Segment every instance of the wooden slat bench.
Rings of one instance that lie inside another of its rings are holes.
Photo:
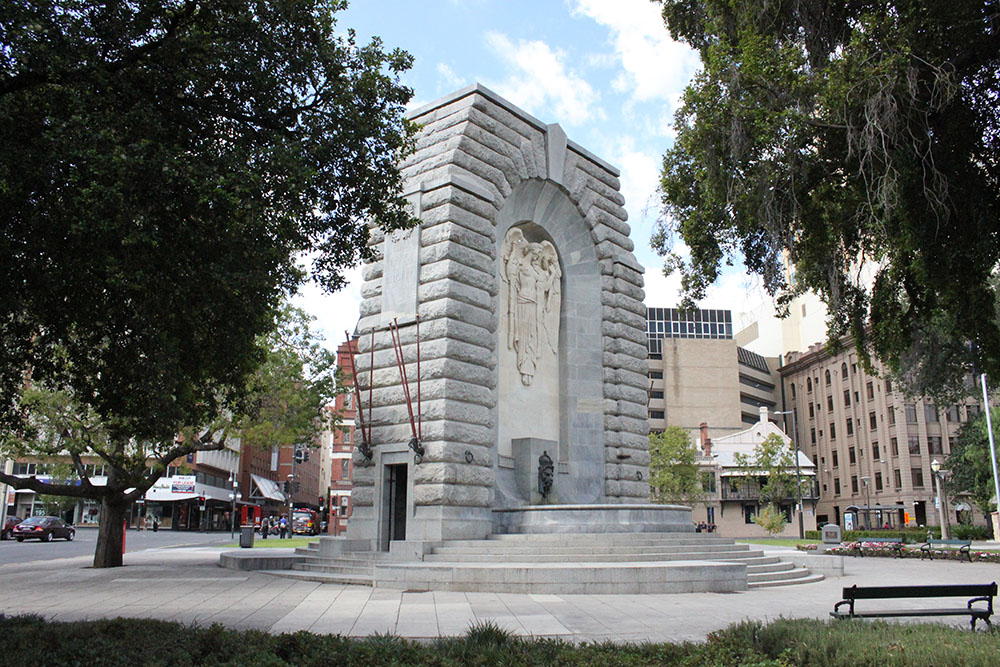
[[[979,584],[865,587],[854,586],[843,589],[843,600],[837,603],[830,615],[836,618],[879,618],[913,616],[970,616],[971,627],[975,630],[977,620],[982,620],[992,629],[990,618],[993,610],[993,599],[997,594],[997,583],[987,584]],[[970,598],[964,607],[959,606],[933,609],[895,609],[866,611],[860,612],[855,609],[855,600],[899,599],[904,598],[947,598],[960,597]],[[849,606],[845,612],[839,609],[845,605]]]
[[[972,562],[970,550],[972,540],[940,539],[929,538],[920,548],[921,554],[921,560],[926,556],[933,560],[933,551],[935,546],[946,546],[959,547],[960,556],[959,561],[964,557],[970,562]]]
[[[856,556],[864,557],[863,548],[867,547],[870,548],[881,544],[890,546],[893,551],[894,557],[902,557],[902,550],[903,542],[902,538],[863,537],[856,540],[853,551]]]

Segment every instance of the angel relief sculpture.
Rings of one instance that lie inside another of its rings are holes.
[[[536,243],[528,242],[520,228],[512,228],[505,237],[501,252],[503,281],[508,285],[506,310],[507,330],[507,347],[515,351],[518,370],[525,387],[532,384],[540,355],[544,352],[558,353],[558,346],[561,291],[561,271],[557,252],[553,244],[546,240]]]

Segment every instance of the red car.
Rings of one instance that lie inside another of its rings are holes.
[[[1,530],[0,531],[0,539],[5,540],[10,539],[15,526],[19,524],[22,520],[20,517],[12,515],[8,515],[5,520]]]
[[[18,542],[22,542],[26,539],[38,539],[43,542],[47,542],[54,538],[61,538],[71,542],[75,536],[75,527],[66,524],[61,518],[49,516],[37,516],[26,519],[13,528],[13,536]]]
[[[293,534],[298,534],[319,535],[320,525],[318,514],[313,510],[302,508],[298,508],[293,511],[292,520],[292,530]]]

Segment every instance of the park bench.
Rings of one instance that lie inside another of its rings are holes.
[[[855,555],[862,557],[864,556],[862,549],[865,547],[871,547],[879,545],[887,545],[891,547],[893,551],[894,557],[902,557],[902,550],[903,542],[902,538],[874,537],[862,537],[855,542],[853,550]]]
[[[933,561],[933,551],[935,546],[946,546],[959,547],[960,556],[959,561],[963,557],[967,558],[971,563],[972,561],[970,552],[971,540],[941,539],[936,539],[930,538],[920,547],[921,555],[921,561],[926,555]]]
[[[977,620],[982,620],[992,629],[990,618],[992,614],[993,600],[997,593],[997,583],[975,585],[969,584],[947,585],[863,587],[854,586],[843,589],[843,600],[837,603],[830,615],[836,618],[880,618],[910,616],[960,616],[969,615],[972,629],[975,630]],[[904,598],[946,598],[948,597],[971,597],[964,607],[955,607],[931,609],[900,609],[878,610],[859,612],[855,610],[855,600],[897,599]],[[844,605],[848,606],[847,612],[839,610]],[[973,603],[986,603],[977,606]]]

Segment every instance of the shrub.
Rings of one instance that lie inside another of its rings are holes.
[[[972,540],[981,541],[989,540],[992,536],[992,532],[988,526],[978,525],[959,524],[951,526],[951,534],[954,539]]]

